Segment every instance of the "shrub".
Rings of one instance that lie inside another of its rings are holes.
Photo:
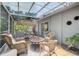
[[[74,46],[78,44],[79,42],[79,33],[77,33],[69,37],[67,37],[65,41],[68,43],[70,44],[68,45]]]

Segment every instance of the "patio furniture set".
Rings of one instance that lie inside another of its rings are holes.
[[[25,41],[25,38],[18,38],[18,40],[14,39],[12,35],[9,33],[4,33],[1,35],[6,44],[8,45],[10,49],[16,49],[17,51],[17,55],[20,55],[18,54],[25,52],[23,53],[27,53],[28,49],[27,44],[28,44],[26,39]],[[33,44],[39,44],[40,46],[40,55],[42,51],[46,51],[48,53],[44,55],[49,55],[50,56],[55,53],[54,50],[55,50],[55,46],[57,46],[54,44],[58,42],[56,40],[52,40],[49,34],[47,37],[49,38],[44,38],[36,36],[33,35],[30,39],[29,37],[30,42]]]

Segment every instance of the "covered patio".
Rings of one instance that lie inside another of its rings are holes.
[[[79,54],[79,26],[78,28],[79,22],[79,3],[77,2],[0,2],[0,55],[3,56],[10,56],[8,55],[17,56],[78,56]]]

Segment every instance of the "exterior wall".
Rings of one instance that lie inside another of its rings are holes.
[[[75,15],[76,16],[79,16],[79,6],[75,7],[71,9],[69,9],[69,10],[62,13],[63,19],[63,36],[62,41],[64,42],[65,37],[66,37],[76,34],[74,33],[79,33],[79,25],[78,27],[79,23],[79,20],[75,21],[77,20],[74,20]],[[72,24],[70,26],[66,25],[66,23],[68,20],[72,21]]]
[[[44,18],[44,21],[40,21],[40,25],[42,22],[49,21],[50,23],[49,22],[50,26],[48,27],[50,27],[50,31],[53,33],[55,33],[55,36],[57,40],[61,43],[65,43],[65,38],[72,35],[76,33],[79,33],[79,25],[78,27],[79,23],[79,20],[75,21],[74,18],[75,16],[79,16],[79,6],[75,6],[77,7],[74,7],[59,13],[53,15],[46,20]],[[68,21],[72,21],[72,24],[71,25],[67,25],[66,22]],[[39,25],[40,29],[41,29],[41,28]],[[41,30],[38,31],[41,32]]]
[[[51,17],[51,24],[50,22],[51,26],[51,32],[55,34],[55,38],[61,43],[61,33],[62,27],[61,29],[62,23],[62,18],[61,14],[57,14]]]

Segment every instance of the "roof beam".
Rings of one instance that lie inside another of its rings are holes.
[[[63,9],[64,6],[58,9],[56,9],[58,6],[64,5],[64,3],[66,3],[66,2],[62,2],[62,3],[60,3],[60,4],[53,8],[53,10],[52,9],[50,10],[49,11],[51,11],[51,13],[50,12],[48,14],[46,14],[46,16],[45,17],[41,17],[40,19],[43,19],[48,17],[59,12]],[[45,15],[45,13],[47,13],[48,11],[43,14],[42,16]],[[56,9],[56,10],[55,9]],[[54,11],[55,11],[55,12]]]
[[[47,12],[49,15],[49,11],[55,10],[56,8],[64,4],[66,2],[63,2],[61,3],[53,8],[54,9],[51,9],[44,13],[42,16],[46,14]]]
[[[2,5],[7,12],[9,15],[10,13],[8,9],[7,9],[5,5],[1,2]]]
[[[19,2],[17,2],[18,7],[17,5],[18,9],[17,7],[19,13]]]
[[[30,17],[35,17],[33,16],[32,16],[21,14],[9,13],[12,15],[19,16]]]
[[[28,12],[29,13],[35,3],[36,2],[33,2]]]
[[[38,14],[43,8],[47,6],[50,2],[49,2],[45,4],[41,9],[36,12]]]

